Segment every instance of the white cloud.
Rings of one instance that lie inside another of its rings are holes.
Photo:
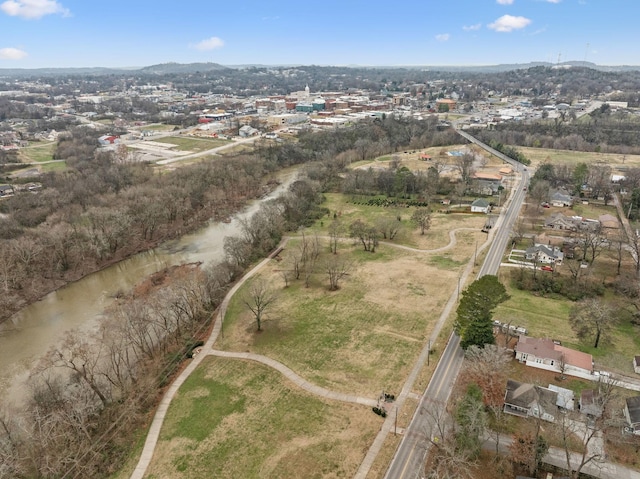
[[[6,14],[10,16],[18,16],[27,19],[38,19],[46,15],[55,14],[60,14],[64,16],[69,16],[71,12],[55,0],[7,0],[0,5],[0,9]]]
[[[514,3],[514,0],[496,0],[498,4],[503,5],[510,5]]]
[[[525,17],[519,16],[503,15],[494,22],[488,25],[489,28],[498,32],[509,32],[520,29],[524,28],[530,24],[531,20]]]
[[[0,60],[19,60],[29,55],[25,51],[15,48],[8,47],[6,48],[0,48]]]
[[[217,49],[224,47],[224,41],[218,37],[210,37],[210,38],[203,40],[198,43],[189,45],[193,48],[197,50],[205,51]]]
[[[435,37],[437,41],[441,42],[445,42],[449,40],[450,38],[450,34],[446,33],[444,34],[437,34]]]
[[[473,25],[466,25],[462,27],[464,31],[475,31],[479,30],[482,26],[481,22]]]
[[[551,3],[556,4],[561,3],[562,0],[544,0],[548,3]]]

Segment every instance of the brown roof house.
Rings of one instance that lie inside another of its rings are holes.
[[[593,360],[590,354],[564,347],[549,339],[539,339],[521,335],[515,347],[515,356],[517,360],[529,366],[547,370],[554,371],[573,376],[591,379],[593,374]]]
[[[536,417],[551,422],[555,422],[555,417],[558,411],[557,402],[557,392],[551,390],[543,387],[527,383],[521,383],[514,380],[508,379],[507,384],[504,402],[504,412],[510,414],[522,417]]]
[[[634,396],[636,397],[627,398],[624,410],[624,414],[628,424],[625,429],[630,432],[636,435],[640,435],[640,396]]]

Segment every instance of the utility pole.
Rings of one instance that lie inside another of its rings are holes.
[[[475,243],[474,261],[474,268],[477,264],[477,239]]]
[[[430,353],[431,349],[430,344],[430,338],[428,341],[427,362],[427,366],[429,366],[430,360]]]

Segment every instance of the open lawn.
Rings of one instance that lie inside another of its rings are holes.
[[[147,479],[173,479],[201,477],[230,478],[328,478],[353,477],[383,420],[367,407],[322,400],[292,386],[277,372],[256,363],[210,357],[205,360],[183,385],[170,407]]]
[[[276,312],[272,312],[272,320],[264,323],[264,331],[258,333],[250,312],[241,299],[250,286],[246,284],[233,299],[225,319],[225,334],[217,348],[239,351],[249,350],[279,360],[310,381],[331,389],[374,397],[383,388],[394,393],[398,391],[446,302],[457,287],[458,277],[474,253],[476,245],[487,238],[479,229],[486,219],[470,215],[435,215],[432,229],[423,237],[411,226],[401,240],[393,242],[429,249],[445,247],[449,242],[448,230],[477,224],[473,231],[461,231],[456,234],[457,244],[450,249],[433,253],[408,251],[386,244],[380,244],[375,253],[364,252],[361,246],[350,240],[341,241],[338,250],[339,256],[353,262],[355,266],[341,283],[338,291],[328,292],[328,281],[321,265],[332,256],[328,251],[328,238],[320,236],[322,254],[318,260],[319,272],[312,275],[310,287],[306,289],[301,278],[284,289],[283,272],[292,272],[292,258],[299,254],[300,239],[291,239],[281,256],[282,260],[261,272],[261,277],[280,293]],[[348,204],[343,195],[327,195],[327,207],[346,225],[358,218],[373,222],[381,213],[381,208]],[[327,235],[328,222],[321,228],[318,223],[315,230],[319,235]],[[408,217],[409,209],[402,209],[402,217]]]
[[[217,348],[260,353],[281,361],[309,381],[330,389],[375,398],[382,389],[394,393],[398,392],[444,305],[456,286],[457,270],[431,265],[428,255],[405,252],[388,246],[380,246],[375,255],[341,245],[338,253],[356,264],[348,277],[342,281],[340,291],[328,292],[328,279],[322,274],[313,275],[309,289],[299,280],[284,288],[281,271],[289,268],[288,263],[298,247],[292,240],[282,254],[283,261],[262,272],[261,277],[279,292],[277,309],[263,326],[263,331],[258,333],[251,314],[241,300],[250,286],[246,284],[233,299],[225,319],[224,336]],[[325,252],[317,262],[322,265],[331,255]]]
[[[53,156],[56,146],[56,142],[48,142],[40,144],[33,142],[27,147],[19,149],[19,156],[21,160],[26,163],[31,163],[48,161],[53,160]]]
[[[596,369],[600,368],[625,373],[632,373],[631,359],[640,349],[640,326],[631,324],[628,312],[623,310],[615,313],[619,320],[609,339],[603,340],[597,349],[592,347],[592,340],[580,340],[570,326],[569,319],[570,310],[574,303],[566,298],[537,296],[529,292],[516,289],[509,285],[509,280],[503,276],[502,280],[506,287],[511,298],[497,307],[493,318],[499,321],[527,328],[529,336],[561,340],[563,345],[592,354],[596,363]],[[616,307],[615,303],[611,306]]]
[[[475,241],[484,242],[486,235],[481,230],[487,219],[486,215],[465,213],[456,213],[448,214],[433,212],[431,226],[423,236],[410,219],[415,208],[385,208],[353,203],[360,198],[352,198],[347,195],[335,193],[325,193],[326,201],[321,205],[330,211],[329,217],[317,222],[308,231],[322,235],[328,235],[328,229],[334,214],[343,226],[346,234],[348,234],[348,226],[358,219],[372,223],[381,218],[401,219],[402,229],[392,242],[420,249],[432,249],[444,247],[449,243],[449,231],[461,228],[468,228],[471,230],[461,231],[455,234],[458,242],[470,244],[475,244]],[[380,241],[385,241],[382,237]]]
[[[540,164],[546,162],[557,164],[562,164],[575,165],[579,163],[585,163],[589,164],[599,162],[604,163],[610,166],[614,169],[621,166],[628,167],[636,167],[640,166],[640,155],[627,155],[611,153],[604,153],[586,152],[566,150],[558,150],[538,148],[520,147],[516,147],[532,162],[531,166],[535,168]]]
[[[155,139],[153,141],[164,143],[172,144],[177,146],[177,150],[182,151],[200,152],[215,148],[230,143],[226,140],[214,139],[180,136],[172,136]]]

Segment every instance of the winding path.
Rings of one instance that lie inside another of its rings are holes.
[[[268,366],[280,372],[289,380],[301,388],[311,393],[324,398],[345,402],[359,404],[367,406],[377,406],[378,402],[375,400],[358,396],[354,396],[329,390],[310,383],[283,364],[275,360],[265,356],[246,352],[233,352],[217,350],[211,350],[204,355],[211,355],[226,358],[231,358],[256,361]]]
[[[332,391],[310,383],[283,364],[268,357],[252,353],[234,352],[215,350],[213,346],[221,332],[223,321],[231,299],[247,280],[256,275],[272,259],[270,255],[254,267],[239,280],[226,295],[216,315],[211,334],[202,348],[202,352],[196,355],[188,365],[175,379],[166,391],[158,406],[150,427],[138,462],[129,479],[143,479],[151,462],[167,412],[171,402],[182,385],[185,381],[207,356],[213,356],[255,361],[266,365],[278,371],[295,384],[304,390],[323,398],[374,407],[378,405],[377,400]],[[448,231],[450,240],[447,245],[429,250],[425,250],[387,242],[379,243],[408,251],[420,253],[435,253],[445,251],[454,247],[457,243],[456,232],[463,231],[478,231],[477,228],[464,227]],[[284,247],[288,241],[295,237],[284,237],[279,246]],[[386,428],[390,429],[390,422],[385,420],[384,427],[386,437]],[[438,325],[443,322],[442,317]]]

